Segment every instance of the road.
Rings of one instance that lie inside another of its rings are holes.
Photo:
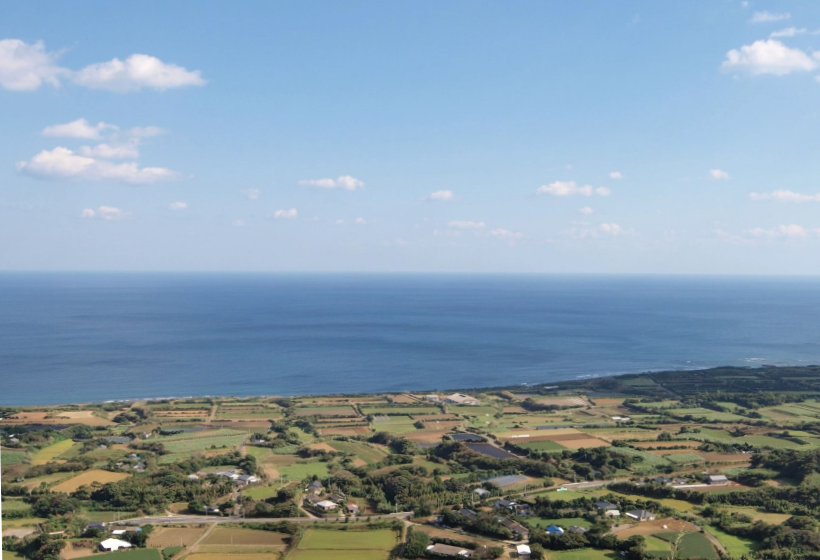
[[[175,515],[133,518],[110,523],[108,525],[116,525],[135,524],[140,525],[149,524],[160,525],[164,524],[229,523],[277,523],[281,522],[312,523],[332,520],[328,519],[299,517],[295,518],[254,518],[207,516]],[[390,514],[362,516],[358,519],[368,519],[372,520],[383,519],[391,519],[408,520],[413,518],[413,512],[399,512]]]

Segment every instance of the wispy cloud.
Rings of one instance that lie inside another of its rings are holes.
[[[745,234],[758,238],[776,238],[799,239],[804,239],[812,235],[816,235],[820,233],[820,229],[810,229],[794,224],[782,225],[772,228],[756,228],[744,231]]]
[[[608,174],[609,178],[614,179],[622,179],[625,177],[624,176],[621,172],[617,171],[613,171]]]
[[[86,139],[100,139],[103,132],[110,130],[116,130],[120,129],[116,125],[100,122],[95,125],[91,125],[86,119],[82,118],[68,123],[49,126],[42,131],[41,135],[47,137],[56,137]]]
[[[730,179],[729,174],[725,171],[718,169],[712,169],[709,173],[710,178],[716,180],[726,180]]]
[[[493,230],[489,232],[491,236],[504,241],[513,242],[517,240],[521,239],[526,236],[520,232],[511,231],[506,229],[499,228]]]
[[[290,209],[282,209],[278,210],[273,213],[272,218],[277,219],[294,219],[297,217],[298,213],[294,207]]]
[[[758,193],[754,192],[749,194],[750,200],[772,200],[782,202],[820,202],[820,193],[814,195],[797,193],[789,190],[779,189],[769,193]]]
[[[240,191],[241,195],[245,198],[249,200],[255,200],[259,199],[262,193],[260,189],[254,188],[250,188],[248,189],[244,189]]]
[[[177,211],[183,210],[187,210],[189,205],[185,202],[181,201],[177,201],[170,204],[169,205],[169,209]]]
[[[486,226],[483,221],[476,221],[455,220],[447,223],[448,227],[458,229],[462,229],[475,230],[484,229]]]
[[[573,181],[557,181],[546,185],[540,186],[536,191],[535,195],[545,195],[565,197],[566,196],[580,196],[589,197],[594,195],[603,196],[608,196],[612,191],[606,187],[601,187],[595,188],[589,185],[579,186]]]
[[[341,176],[335,179],[328,178],[312,180],[303,180],[299,181],[299,185],[308,186],[326,189],[338,189],[352,191],[365,188],[364,182],[351,176]]]
[[[594,211],[590,206],[585,206],[581,208],[580,207],[579,212],[584,215],[589,215],[593,213]]]
[[[769,38],[786,38],[793,37],[807,33],[807,28],[790,27],[770,33]]]
[[[432,193],[425,198],[425,200],[430,201],[452,201],[456,199],[454,192],[450,190],[440,190]]]
[[[114,221],[122,219],[127,216],[126,215],[121,208],[106,206],[101,206],[95,210],[92,208],[87,208],[83,209],[80,216],[82,219],[93,220],[93,219],[107,221]]]
[[[764,23],[770,23],[787,20],[791,18],[790,13],[774,13],[766,11],[756,11],[748,22],[753,24]]]
[[[817,68],[817,63],[805,52],[799,49],[788,47],[781,42],[773,39],[755,41],[750,45],[743,46],[739,49],[729,50],[721,68],[726,71],[737,70],[746,71],[753,75],[769,74],[781,76],[796,72],[812,71]]]
[[[2,39],[0,43],[0,87],[15,91],[33,91],[39,89],[44,83],[59,88],[65,80],[84,87],[123,93],[147,89],[162,91],[174,88],[205,85],[206,81],[202,77],[200,71],[190,71],[178,65],[166,63],[155,57],[144,54],[134,54],[122,61],[116,58],[106,62],[92,64],[76,71],[57,65],[57,61],[61,53],[47,51],[43,42],[28,44],[18,39]]]

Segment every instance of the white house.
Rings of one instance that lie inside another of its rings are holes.
[[[249,475],[245,474],[238,477],[238,481],[245,484],[250,484],[257,483],[259,480],[257,476],[253,475]]]
[[[317,503],[316,502],[316,506],[324,511],[330,511],[336,509],[337,505],[337,504],[331,501],[327,500],[323,500]]]
[[[484,498],[486,496],[490,495],[489,491],[483,488],[477,488],[472,491],[480,497],[480,498]]]
[[[520,544],[522,545],[517,545],[516,549],[517,551],[518,557],[525,560],[529,559],[531,554],[531,550],[529,546],[525,544]]]
[[[464,405],[476,405],[480,404],[479,400],[473,397],[463,394],[455,393],[444,398],[444,401],[447,403],[459,404]]]
[[[122,548],[123,549],[127,549],[132,547],[131,543],[117,539],[112,538],[102,541],[99,546],[102,550],[111,551],[117,551]]]
[[[724,485],[729,483],[728,478],[724,475],[708,475],[708,484]]]

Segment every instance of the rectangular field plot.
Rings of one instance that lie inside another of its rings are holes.
[[[551,451],[561,451],[567,448],[557,442],[553,441],[539,441],[529,443],[521,444],[521,447],[538,452]]]
[[[710,560],[716,560],[718,557],[711,543],[703,534],[694,532],[685,534],[680,540],[677,547],[677,557],[685,559],[688,558],[704,558]]]
[[[231,431],[235,435],[227,435],[219,437],[201,437],[193,439],[183,440],[178,440],[164,443],[166,450],[172,453],[187,453],[215,448],[231,448],[239,446],[249,436],[245,433],[238,433]]]
[[[54,486],[51,490],[55,492],[75,492],[80,486],[89,485],[94,482],[99,482],[103,484],[122,480],[130,476],[124,473],[118,473],[97,469],[93,469],[81,473],[73,477]]]
[[[9,466],[25,462],[28,454],[24,451],[12,451],[3,449],[5,450],[0,451],[0,463],[5,466]]]
[[[154,530],[150,536],[148,542],[148,547],[190,546],[201,536],[205,529],[203,528],[167,528],[161,527]]]
[[[489,482],[500,487],[501,488],[505,488],[526,482],[530,479],[526,476],[518,475],[504,475],[486,479],[482,482]]]
[[[269,531],[239,528],[232,528],[216,527],[202,542],[203,545],[241,545],[264,546],[283,545],[285,536],[280,533]]]
[[[327,463],[319,461],[315,461],[305,463],[301,462],[297,462],[287,466],[276,467],[282,475],[287,477],[292,480],[300,480],[315,475],[321,478],[327,477],[329,473]]]
[[[342,417],[355,416],[356,414],[355,410],[349,406],[310,406],[308,407],[297,407],[293,409],[294,414],[298,416],[340,416]]]
[[[56,460],[57,457],[70,449],[75,443],[71,440],[63,440],[42,449],[38,451],[33,455],[32,462],[33,465],[41,465]]]
[[[268,552],[264,553],[243,552],[239,553],[225,553],[221,552],[201,553],[200,552],[185,556],[186,560],[276,560],[280,556],[277,554]]]
[[[386,560],[390,552],[379,550],[334,550],[330,556],[328,550],[308,550],[298,549],[293,551],[287,556],[287,560],[326,560],[331,558],[334,560]],[[218,560],[216,559],[195,559],[194,556],[187,557],[192,560]],[[242,558],[232,559],[235,560],[256,560],[254,559],[246,559],[243,554]],[[223,557],[221,560],[230,560]],[[271,560],[269,557],[264,560]]]
[[[341,441],[331,441],[328,442],[331,447],[339,451],[354,454],[368,464],[379,462],[387,455],[380,450],[361,443]]]
[[[93,556],[95,560],[103,559],[104,560],[161,560],[161,555],[158,549],[147,548],[136,550],[120,551],[103,554],[96,554]]]
[[[375,407],[369,406],[360,406],[361,411],[366,415],[414,415],[437,414],[441,414],[441,408],[434,406],[379,406]]]
[[[302,538],[298,546],[298,550],[375,550],[388,551],[394,547],[397,542],[397,536],[394,531],[387,529],[368,531],[339,531],[315,529],[309,529]]]

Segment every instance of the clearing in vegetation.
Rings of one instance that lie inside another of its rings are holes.
[[[149,547],[189,546],[194,543],[199,536],[204,532],[205,528],[169,528],[161,527],[155,529],[150,536],[148,542]]]
[[[37,451],[32,458],[32,465],[42,465],[54,461],[57,457],[70,449],[74,444],[73,440],[67,439],[56,443]]]
[[[99,482],[103,484],[111,482],[115,482],[129,477],[130,475],[123,473],[118,473],[97,469],[93,469],[81,473],[69,479],[54,486],[51,490],[55,492],[65,492],[69,493],[75,491],[83,485],[89,485],[95,482]]]
[[[284,544],[285,535],[276,532],[250,529],[217,527],[203,540],[202,545],[280,545]]]
[[[309,529],[302,538],[297,548],[301,550],[378,550],[387,551],[393,548],[397,542],[397,533],[389,529],[383,529],[368,531],[342,531],[315,529]]]
[[[160,552],[158,549],[147,548],[143,549],[120,551],[102,554],[94,554],[94,560],[162,560]]]

